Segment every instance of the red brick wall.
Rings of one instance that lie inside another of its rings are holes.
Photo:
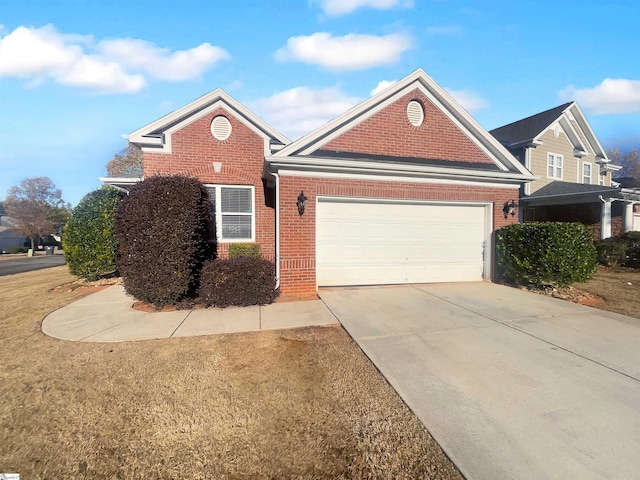
[[[195,121],[172,134],[172,154],[144,152],[144,173],[146,177],[158,174],[179,174],[197,177],[202,183],[210,184],[255,185],[255,215],[256,241],[261,244],[263,255],[270,259],[275,259],[275,209],[265,206],[262,178],[264,158],[264,140],[227,112],[221,108]],[[212,119],[218,115],[226,115],[232,126],[232,133],[226,141],[218,141],[211,135],[210,127]],[[218,247],[219,254],[226,255],[227,245],[221,243]],[[222,167],[219,173],[214,172],[213,162],[222,162]]]
[[[416,89],[368,119],[321,147],[321,149],[377,155],[385,155],[485,163],[492,164],[492,160],[481,150],[453,123],[417,89]],[[407,106],[411,100],[418,100],[424,105],[425,119],[421,126],[415,127],[409,123],[406,112]]]
[[[316,292],[315,264],[316,252],[315,224],[316,218],[316,199],[318,195],[429,200],[472,201],[492,202],[494,206],[493,223],[494,231],[509,223],[517,223],[517,216],[505,219],[502,210],[504,203],[512,198],[517,200],[517,190],[496,188],[478,187],[466,185],[443,185],[330,179],[306,177],[290,177],[282,176],[280,180],[280,210],[281,232],[280,258],[281,264],[281,289],[284,294],[307,295]],[[302,189],[308,198],[306,211],[301,218],[297,213],[296,198]]]

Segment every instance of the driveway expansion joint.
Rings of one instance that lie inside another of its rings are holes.
[[[489,315],[476,311],[468,307],[459,304],[431,292],[427,292],[416,287],[412,287],[421,292],[439,299],[450,304],[474,314],[481,316],[496,323],[524,334],[539,341],[568,353],[630,379],[640,384],[640,379],[634,376],[621,371],[615,368],[562,346],[528,332],[510,323],[494,318]],[[540,319],[551,318],[557,318],[553,315],[537,317],[523,317],[526,318]],[[565,316],[581,316],[582,312],[565,314]]]

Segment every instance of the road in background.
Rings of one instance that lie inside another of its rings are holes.
[[[23,256],[13,259],[0,261],[0,276],[10,275],[20,273],[63,265],[65,264],[65,259],[64,255],[60,253],[60,254],[49,255],[41,254],[31,257]]]

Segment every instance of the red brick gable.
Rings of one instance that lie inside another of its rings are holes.
[[[229,184],[257,184],[261,182],[264,158],[264,139],[222,108],[219,108],[189,124],[172,134],[172,154],[162,153],[144,152],[144,176],[159,174],[181,174],[196,177],[204,183]],[[219,115],[223,115],[231,122],[232,132],[228,140],[220,141],[214,138],[210,129],[212,119]],[[222,163],[221,171],[216,173],[213,166],[214,161]]]
[[[490,157],[485,153],[417,88],[411,92],[338,137],[321,146],[319,149],[344,152],[420,158],[494,164]],[[407,117],[407,105],[412,100],[417,100],[424,106],[425,118],[421,126],[413,127]]]
[[[262,253],[265,258],[273,260],[275,256],[275,213],[273,208],[266,205],[262,176],[264,161],[264,138],[257,134],[223,108],[219,108],[172,133],[171,142],[172,153],[164,153],[144,152],[144,173],[146,177],[159,174],[168,175],[183,175],[195,177],[204,184],[237,185],[253,185],[255,189],[255,227],[256,242],[261,245]],[[232,132],[227,140],[221,141],[214,138],[211,132],[211,122],[217,115],[223,115],[231,122]],[[221,243],[218,247],[218,254],[224,257],[227,251],[227,244]],[[222,164],[219,172],[215,172],[214,161]]]

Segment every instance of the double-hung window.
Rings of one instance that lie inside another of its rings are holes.
[[[211,210],[216,232],[215,239],[219,242],[232,242],[255,241],[255,217],[254,186],[217,185],[207,187],[212,206]]]
[[[562,155],[554,154],[550,153],[548,154],[547,173],[547,177],[550,178],[562,180],[563,159]]]
[[[592,180],[592,164],[585,161],[582,165],[583,172],[582,173],[582,183],[587,184],[591,184]]]

